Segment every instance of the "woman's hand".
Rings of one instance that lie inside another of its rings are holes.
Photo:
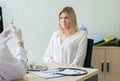
[[[51,64],[59,64],[60,66],[60,63],[53,61],[52,60]]]

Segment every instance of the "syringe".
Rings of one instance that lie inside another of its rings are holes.
[[[13,21],[13,17],[12,15],[11,25],[13,25],[14,19]]]

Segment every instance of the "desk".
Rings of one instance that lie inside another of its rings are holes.
[[[91,68],[82,68],[82,67],[79,67],[80,69],[84,69],[88,71],[88,74],[85,75],[82,75],[82,76],[64,76],[65,77],[53,78],[53,79],[45,79],[35,75],[31,73],[26,74],[25,78],[23,80],[14,80],[14,81],[84,81],[98,74],[98,69],[91,69]],[[47,65],[49,68],[58,68],[58,67],[62,67],[57,65]],[[63,67],[66,67],[66,66],[63,66]],[[95,81],[97,81],[96,79]],[[41,65],[41,64],[40,64]],[[43,65],[43,64],[42,65]],[[67,66],[68,67],[68,66]],[[78,67],[77,68],[78,68]]]

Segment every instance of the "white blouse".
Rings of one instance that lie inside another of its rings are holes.
[[[79,30],[74,34],[65,39],[63,43],[61,43],[61,40],[59,35],[59,31],[57,31],[53,32],[53,34],[50,41],[46,51],[44,55],[43,61],[46,63],[51,63],[53,61],[57,62],[63,65],[79,66],[83,66],[85,57],[86,56],[87,40],[87,33],[88,32]]]

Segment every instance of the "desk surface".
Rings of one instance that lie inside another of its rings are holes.
[[[80,69],[83,69],[88,71],[88,74],[85,75],[82,75],[82,76],[64,76],[64,77],[58,77],[59,78],[45,79],[38,76],[37,76],[31,73],[26,74],[25,78],[21,80],[14,80],[14,81],[83,81],[97,74],[98,74],[98,69],[91,69],[91,68],[82,68],[82,67],[79,67]],[[59,66],[58,65],[48,65],[49,68],[53,68],[54,67],[54,68],[58,68]],[[41,64],[39,64],[40,66]],[[42,65],[43,65],[43,64]],[[60,66],[61,67],[61,66]],[[78,67],[77,67],[78,68]]]

